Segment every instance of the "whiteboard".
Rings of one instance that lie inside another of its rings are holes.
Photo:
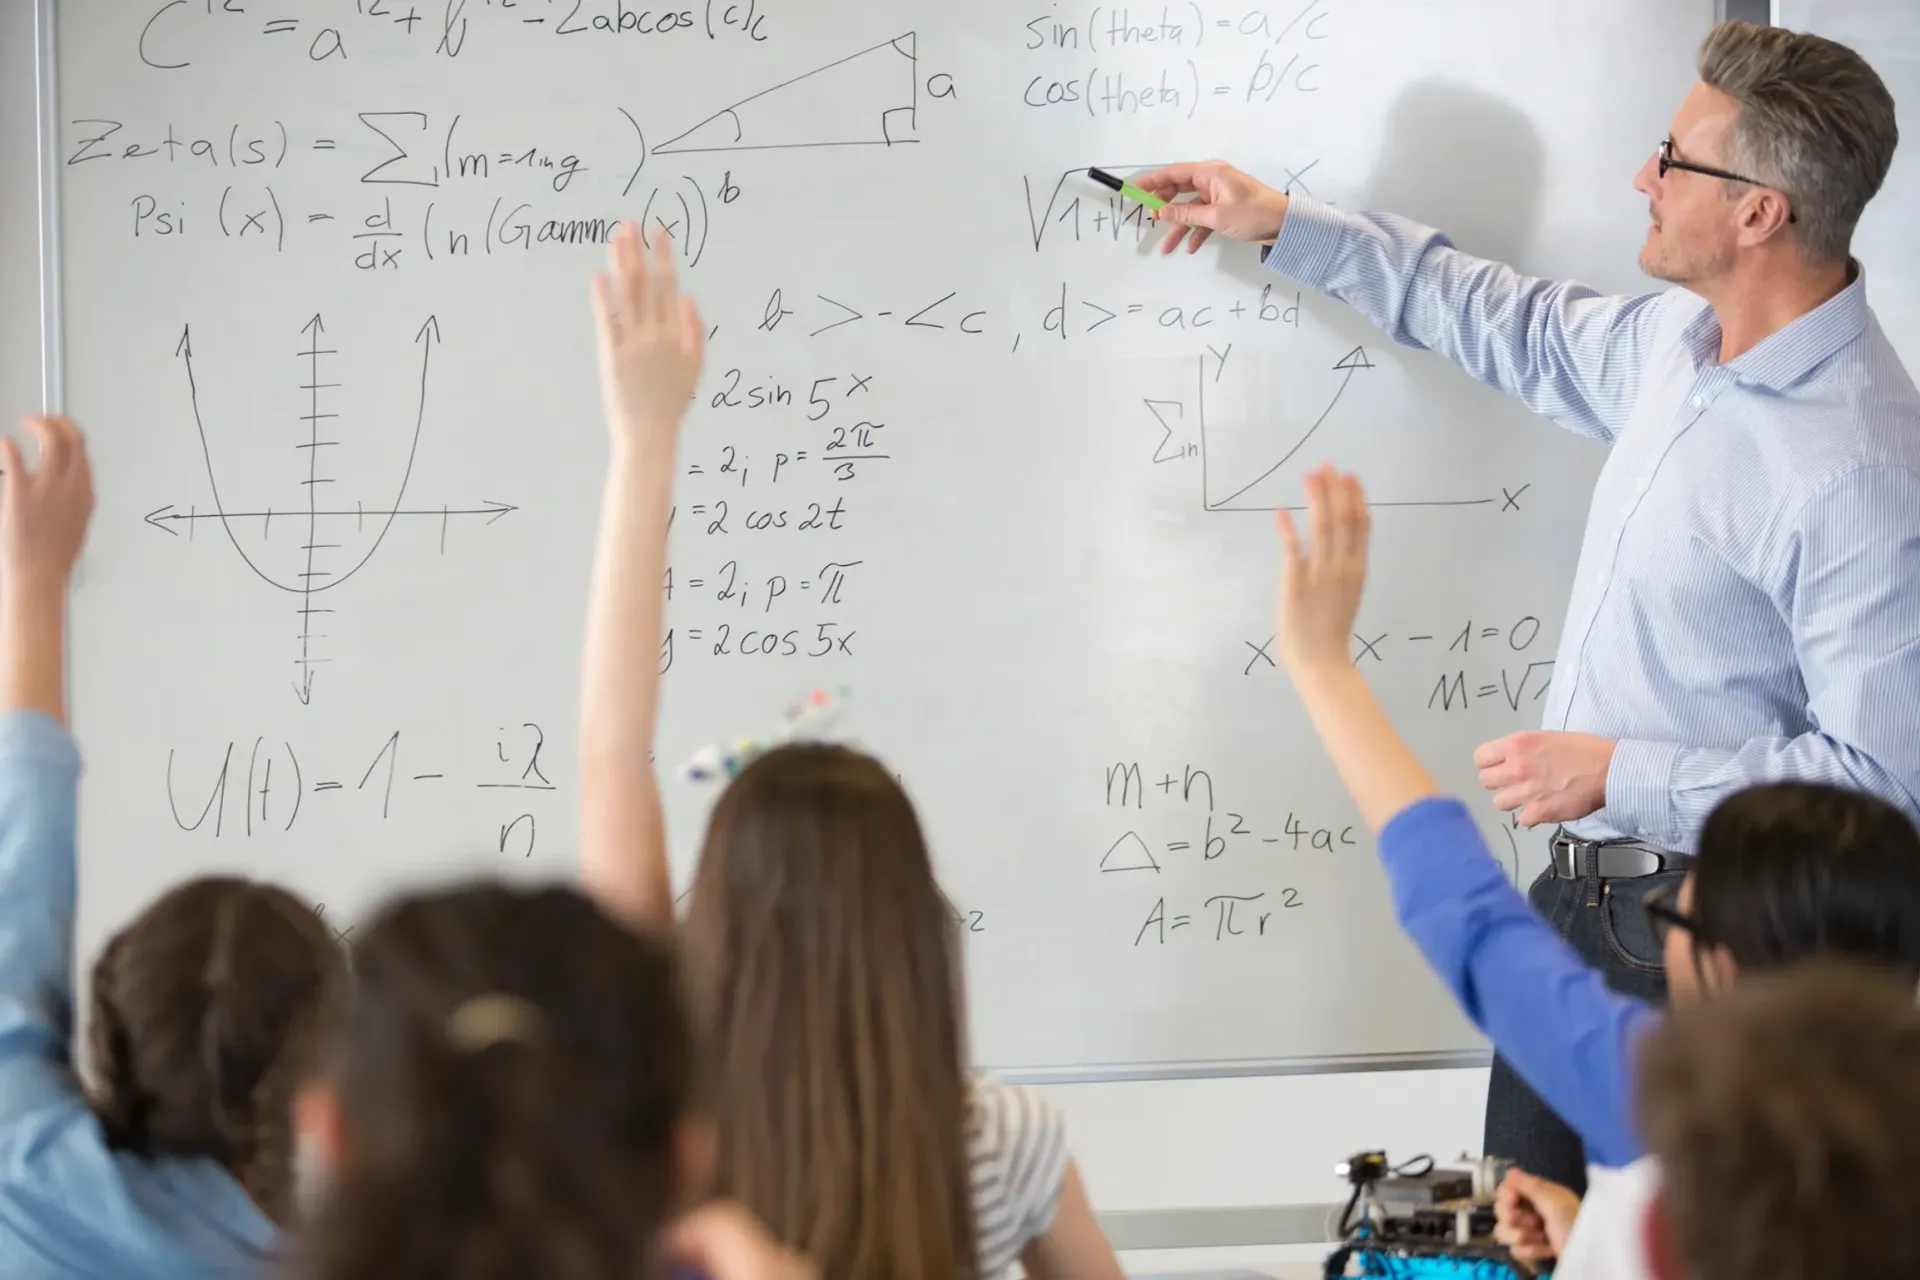
[[[895,766],[919,805],[966,935],[974,1057],[1028,1078],[1311,1070],[1475,1061],[1485,1049],[1395,927],[1371,847],[1271,655],[1272,511],[1322,459],[1362,470],[1383,511],[1356,657],[1426,760],[1472,796],[1471,746],[1537,721],[1598,453],[1428,357],[1391,348],[1349,312],[1262,272],[1244,247],[1162,262],[1138,220],[1080,172],[1222,153],[1281,185],[1435,221],[1476,252],[1630,291],[1644,209],[1628,184],[1686,84],[1711,5],[1378,0],[1115,6],[696,0],[649,10],[633,0],[339,0],[284,8],[252,0],[70,0],[57,6],[67,403],[93,429],[100,504],[74,616],[75,714],[90,763],[83,802],[82,952],[171,880],[223,868],[282,878],[314,897],[342,932],[396,885],[474,870],[557,877],[572,871],[576,659],[603,455],[585,288],[612,219],[669,230],[713,332],[675,496],[668,651],[658,742],[666,767],[715,739],[768,728],[793,695],[821,683],[852,690],[844,731]],[[667,786],[675,875],[685,883],[710,794]],[[1497,853],[1530,879],[1542,847],[1475,799]]]
[[[1776,0],[1775,25],[1816,33],[1855,48],[1871,63],[1893,95],[1902,140],[1885,183],[1863,217],[1854,242],[1854,254],[1866,271],[1868,302],[1909,371],[1920,370],[1920,250],[1912,231],[1916,211],[1920,209],[1920,6],[1879,3],[1869,0]]]

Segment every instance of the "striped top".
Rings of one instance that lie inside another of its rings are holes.
[[[1050,1229],[1070,1160],[1064,1122],[1058,1113],[1034,1092],[977,1073],[972,1080],[968,1140],[980,1273],[984,1280],[1004,1276],[1030,1243]]]
[[[1563,426],[1612,447],[1594,492],[1544,715],[1544,726],[1616,739],[1602,810],[1569,827],[1584,838],[1632,837],[1690,853],[1706,816],[1721,799],[1756,782],[1795,779],[1864,789],[1920,817],[1920,733],[1913,728],[1920,699],[1920,395],[1868,307],[1861,270],[1840,294],[1721,365],[1718,319],[1702,298],[1683,290],[1610,298],[1578,285],[1537,280],[1456,250],[1441,233],[1391,215],[1345,213],[1296,194],[1266,265],[1350,304],[1399,343],[1434,351]]]

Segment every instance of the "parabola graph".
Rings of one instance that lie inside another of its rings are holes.
[[[341,407],[347,389],[333,370],[339,351],[329,342],[324,317],[317,312],[298,328],[301,412],[290,435],[297,465],[297,491],[276,502],[225,482],[202,402],[202,369],[198,367],[191,324],[184,325],[174,354],[180,362],[211,506],[168,504],[145,514],[147,524],[173,537],[196,538],[201,524],[216,524],[240,562],[260,582],[292,598],[297,619],[291,688],[302,704],[312,703],[319,668],[329,665],[327,621],[340,613],[339,591],[372,562],[399,522],[437,522],[440,552],[445,553],[449,530],[459,523],[493,524],[518,508],[498,500],[436,504],[413,497],[422,439],[429,417],[434,351],[443,343],[438,318],[429,315],[412,338],[417,371],[404,464],[383,493],[346,500],[335,493],[334,451],[349,447],[357,425]],[[274,539],[276,523],[284,532]]]

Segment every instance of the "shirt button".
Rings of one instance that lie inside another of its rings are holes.
[[[1704,402],[1703,397],[1696,395],[1691,398],[1690,404],[1693,408],[1698,409],[1703,407]]]
[[[1643,494],[1650,488],[1650,477],[1642,476],[1636,483],[1636,491]]]

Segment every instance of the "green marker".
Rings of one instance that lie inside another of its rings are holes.
[[[1087,171],[1093,180],[1150,209],[1156,211],[1166,206],[1167,202],[1159,197],[1101,169],[1092,168]]]

